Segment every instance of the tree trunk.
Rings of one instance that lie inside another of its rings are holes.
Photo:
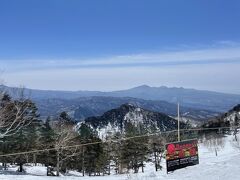
[[[124,163],[120,162],[119,167],[119,174],[122,174],[123,172],[123,164]]]
[[[111,161],[109,157],[108,171],[108,175],[110,175],[111,169]]]
[[[20,168],[19,166],[19,172],[23,172],[23,163],[21,163],[19,164]]]
[[[134,173],[138,173],[138,169],[135,165],[134,168]]]
[[[33,156],[33,160],[36,167],[37,165],[36,158],[36,154],[34,154]]]
[[[57,153],[57,166],[56,164],[57,168],[56,166],[57,170],[57,176],[61,175],[60,174],[59,171],[60,173],[60,156],[59,158],[60,155],[58,150]]]
[[[161,163],[161,159],[162,161],[163,154],[161,152],[160,158],[158,163],[160,171],[161,169],[162,171],[162,166],[160,165]]]
[[[157,163],[157,158],[156,151],[154,151],[154,155],[155,163],[155,170],[157,173],[158,168]]]
[[[237,137],[237,133],[238,131],[236,128],[234,131],[235,141],[238,141]]]
[[[82,170],[83,174],[82,172],[83,176],[85,176],[85,166],[84,162],[85,164],[84,153],[84,147],[82,147]]]

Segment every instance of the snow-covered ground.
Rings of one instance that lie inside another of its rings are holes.
[[[46,167],[36,166],[38,167],[25,166],[26,174],[20,175],[16,173],[16,167],[12,167],[7,170],[9,171],[0,171],[0,179],[3,180],[53,180],[60,180],[64,179],[69,180],[78,180],[76,179],[90,180],[147,180],[149,179],[156,180],[160,179],[175,180],[231,180],[240,179],[240,146],[233,139],[233,135],[228,137],[224,138],[224,142],[222,146],[218,149],[218,156],[215,155],[215,151],[209,148],[205,145],[201,143],[199,145],[199,150],[200,164],[195,166],[187,167],[183,169],[180,169],[168,174],[166,173],[165,162],[162,163],[163,169],[162,171],[156,172],[154,170],[154,164],[148,164],[145,169],[145,173],[132,174],[116,175],[105,176],[95,177],[79,177],[79,174],[76,172],[70,172],[69,176],[53,177],[46,177]]]

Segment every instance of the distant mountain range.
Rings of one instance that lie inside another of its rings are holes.
[[[131,104],[124,104],[124,105],[106,112],[101,116],[95,117],[90,117],[79,123],[78,125],[81,134],[81,129],[85,129],[87,127],[98,134],[99,137],[103,139],[108,135],[117,135],[124,136],[127,132],[133,133],[135,130],[135,134],[142,134],[160,132],[177,129],[178,125],[176,120],[162,113],[155,112],[143,109]],[[181,128],[187,126],[183,123],[181,123]]]
[[[38,105],[42,116],[54,115],[61,111],[66,111],[74,117],[79,120],[86,118],[86,117],[100,115],[109,110],[117,107],[125,103],[132,103],[147,109],[158,112],[162,112],[172,116],[176,116],[176,103],[179,102],[181,106],[182,114],[187,117],[198,119],[203,119],[215,116],[219,113],[225,112],[240,102],[240,95],[221,93],[216,92],[181,88],[169,88],[164,86],[158,87],[152,87],[145,85],[126,90],[108,92],[92,91],[55,91],[39,90],[25,89],[24,94],[31,97]],[[17,89],[5,86],[0,87],[14,96]]]
[[[47,99],[35,100],[38,106],[40,113],[45,116],[54,116],[64,111],[68,112],[75,120],[79,121],[83,120],[88,117],[95,116],[99,116],[103,114],[103,113],[112,109],[117,108],[123,104],[129,103],[139,107],[153,111],[158,112],[164,113],[170,116],[175,117],[177,116],[177,104],[170,103],[163,101],[156,101],[139,99],[135,98],[113,97],[82,97],[80,98],[72,99],[68,100],[64,99]],[[195,120],[201,121],[218,115],[219,113],[211,111],[197,109],[181,106],[180,112],[182,117]]]

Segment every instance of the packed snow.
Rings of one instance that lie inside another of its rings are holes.
[[[63,180],[61,179],[68,180],[82,179],[85,180],[127,180],[146,180],[150,179],[155,180],[165,179],[170,180],[222,180],[220,179],[228,180],[239,179],[240,175],[240,143],[235,141],[233,136],[225,137],[218,149],[217,157],[214,148],[206,145],[206,143],[199,143],[199,155],[200,163],[201,164],[180,169],[168,174],[166,172],[165,161],[162,162],[163,169],[161,171],[155,172],[154,164],[150,163],[145,167],[145,173],[117,175],[113,174],[109,176],[89,177],[88,176],[82,177],[81,174],[73,171],[71,171],[66,175],[58,177],[50,177],[46,176],[46,167],[42,166],[24,166],[26,173],[22,174],[16,172],[17,168],[16,166],[10,167],[5,171],[0,169],[0,179],[3,180],[43,180]]]

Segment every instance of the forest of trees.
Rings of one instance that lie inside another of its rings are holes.
[[[40,119],[36,105],[30,100],[22,97],[13,100],[7,93],[2,93],[0,101],[0,154],[5,156],[0,156],[0,161],[6,169],[8,164],[15,164],[19,165],[19,173],[24,171],[23,165],[27,163],[38,164],[42,164],[48,167],[57,173],[48,172],[49,175],[57,175],[67,172],[69,169],[81,172],[90,176],[110,174],[110,170],[114,169],[116,173],[123,173],[132,170],[136,173],[140,170],[144,171],[144,164],[148,161],[156,161],[156,167],[160,167],[158,155],[160,157],[165,148],[156,148],[156,143],[151,138],[147,137],[139,139],[120,140],[121,135],[109,135],[107,140],[103,142],[93,130],[87,126],[82,126],[76,130],[76,123],[70,118],[66,112],[60,113],[58,117],[52,119],[49,117],[44,121]],[[138,131],[131,127],[128,133],[126,133],[126,137],[130,137],[138,135]],[[158,146],[163,147],[163,142],[160,138]]]
[[[156,171],[161,169],[161,162],[165,150],[164,146],[166,142],[174,142],[177,138],[177,134],[168,135],[141,136],[133,139],[132,137],[141,135],[137,129],[133,126],[129,125],[128,129],[124,136],[120,134],[109,134],[104,141],[99,138],[96,132],[86,125],[83,125],[77,128],[76,124],[66,112],[60,113],[58,117],[54,118],[49,117],[44,121],[40,119],[36,105],[30,100],[24,97],[12,98],[6,93],[1,93],[0,102],[0,161],[6,170],[9,164],[17,164],[19,167],[18,172],[24,172],[24,164],[28,163],[35,164],[41,164],[49,168],[46,174],[59,176],[60,173],[65,173],[69,170],[75,170],[82,173],[82,175],[96,176],[103,175],[110,175],[113,171],[117,174],[131,171],[135,173],[140,171],[144,172],[144,168],[147,162],[151,162],[155,163]],[[196,137],[196,133],[186,132],[181,134],[183,138],[192,138]]]

